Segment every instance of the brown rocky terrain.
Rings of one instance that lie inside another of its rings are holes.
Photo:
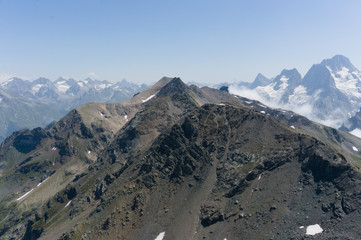
[[[153,239],[164,232],[164,239],[357,239],[361,234],[359,223],[361,219],[361,159],[357,149],[361,149],[361,140],[350,135],[312,122],[301,116],[279,109],[271,109],[258,102],[232,95],[218,90],[185,85],[179,78],[170,79],[164,78],[151,88],[137,95],[127,102],[116,104],[89,104],[72,111],[48,130],[38,129],[16,132],[2,143],[0,150],[1,188],[0,237],[6,239]],[[319,224],[324,231],[313,236],[306,234],[306,226]]]

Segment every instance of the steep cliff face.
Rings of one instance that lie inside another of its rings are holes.
[[[34,149],[27,153],[16,152],[9,150],[19,134],[8,139],[1,148],[4,158],[17,155],[26,160],[23,166],[45,162],[43,158],[51,156],[56,165],[46,165],[47,172],[42,172],[44,168],[31,168],[27,174],[41,173],[42,179],[37,175],[21,175],[27,188],[21,194],[8,190],[0,203],[7,205],[1,216],[7,221],[1,223],[1,236],[5,238],[44,239],[153,239],[164,232],[164,239],[300,239],[306,238],[306,227],[318,223],[324,232],[316,234],[318,239],[355,239],[361,234],[358,224],[360,220],[361,192],[360,157],[352,148],[361,145],[360,141],[333,129],[325,128],[297,115],[278,109],[270,109],[258,102],[232,96],[228,93],[207,88],[187,87],[179,78],[162,80],[157,87],[136,96],[130,101],[117,106],[91,104],[75,110],[48,131],[37,131],[33,136],[42,136]],[[20,165],[17,161],[14,168],[8,167],[5,173],[18,172]]]

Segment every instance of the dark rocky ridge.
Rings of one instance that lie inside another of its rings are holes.
[[[284,239],[305,239],[305,230],[298,227],[319,223],[325,232],[315,236],[319,239],[355,239],[361,234],[357,224],[360,220],[360,174],[356,169],[357,164],[349,165],[350,156],[359,159],[347,152],[338,150],[336,145],[349,144],[357,145],[358,141],[349,143],[349,138],[336,130],[329,130],[291,113],[268,108],[257,102],[232,96],[228,93],[207,88],[188,87],[177,78],[166,80],[160,89],[148,94],[141,93],[135,98],[146,99],[157,92],[156,96],[141,105],[126,105],[116,114],[105,112],[102,124],[92,127],[94,114],[99,117],[99,110],[90,105],[72,112],[48,131],[49,136],[43,139],[36,149],[22,157],[23,166],[43,161],[39,158],[50,152],[42,152],[46,145],[62,142],[68,147],[68,154],[56,156],[55,175],[33,191],[37,194],[44,194],[41,189],[47,185],[57,186],[56,177],[64,177],[68,182],[54,194],[41,201],[29,202],[33,197],[33,193],[18,205],[28,204],[33,208],[18,215],[13,215],[7,220],[14,226],[0,225],[1,236],[35,236],[41,239],[155,239],[159,233],[165,231],[165,239]],[[132,107],[135,113],[116,133],[110,131],[104,121],[124,119],[125,106],[129,112]],[[87,167],[73,173],[70,167],[82,163]],[[108,141],[100,142],[101,137],[104,133],[109,135]],[[306,134],[308,132],[316,133],[317,139]],[[326,142],[319,139],[327,133]],[[14,141],[10,139],[5,142],[9,145]],[[15,202],[14,195],[9,200]],[[90,158],[93,153],[97,158]],[[100,127],[105,131],[97,131]]]

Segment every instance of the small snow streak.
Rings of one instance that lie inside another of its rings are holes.
[[[35,189],[32,189],[26,193],[22,196],[15,200],[18,201],[24,198],[34,190]]]
[[[153,98],[156,94],[152,95],[147,98],[148,99],[142,100],[142,103],[144,103],[148,101]]]
[[[265,111],[260,111],[260,113],[265,114]]]
[[[164,237],[165,236],[165,232],[161,232],[156,238],[155,240],[162,240]]]
[[[65,206],[64,208],[68,207],[70,204],[72,200],[70,200]]]
[[[295,127],[293,125],[289,127],[293,128],[291,129],[295,129]]]
[[[38,187],[43,183],[49,179],[49,177],[47,178],[38,184],[37,187]]]
[[[352,147],[353,151],[358,152],[358,149],[354,146]]]

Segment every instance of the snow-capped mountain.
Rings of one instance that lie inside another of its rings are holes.
[[[335,127],[340,127],[344,121],[355,114],[359,109],[361,105],[361,73],[357,68],[353,66],[349,59],[341,55],[337,55],[332,58],[323,60],[321,63],[313,65],[303,78],[296,69],[288,70],[283,70],[281,74],[272,79],[269,83],[265,85],[259,82],[259,74],[253,83],[246,84],[242,83],[237,86],[231,86],[230,91],[235,94],[240,94],[246,97],[255,98],[268,104],[274,107],[279,107],[289,109],[304,115],[313,120]]]
[[[145,89],[146,85],[139,86],[124,80],[115,83],[106,81],[101,81],[88,78],[82,81],[60,78],[53,82],[46,78],[39,78],[33,81],[25,80],[13,77],[0,84],[0,109],[1,113],[0,120],[0,141],[13,132],[22,128],[32,128],[40,126],[45,126],[51,122],[60,118],[70,110],[88,102],[95,102],[110,103],[121,102],[130,98],[135,94]]]

